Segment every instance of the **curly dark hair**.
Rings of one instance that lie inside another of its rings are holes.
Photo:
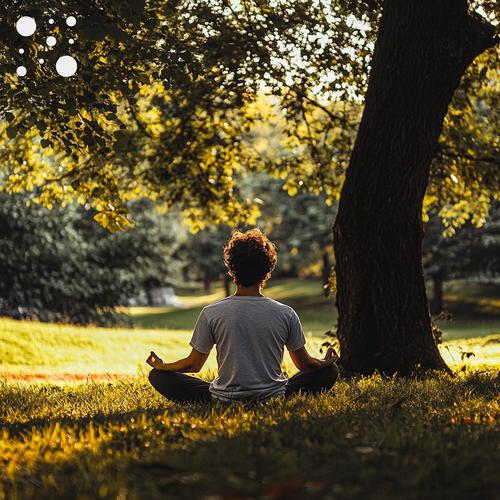
[[[263,287],[269,278],[277,262],[277,248],[258,228],[254,228],[245,232],[235,231],[224,247],[224,263],[228,269],[228,273],[233,279],[235,283],[244,286],[250,286],[260,282]]]

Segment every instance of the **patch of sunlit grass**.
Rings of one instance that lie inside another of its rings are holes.
[[[0,360],[0,374],[19,373],[63,374],[68,373],[86,374],[97,373],[136,375],[146,368],[144,362],[151,349],[162,353],[169,359],[182,357],[189,352],[188,343],[190,332],[184,331],[139,330],[123,328],[101,328],[51,324],[36,322],[0,319],[0,347],[2,354]],[[214,364],[211,359],[209,365]]]
[[[500,334],[484,337],[454,340],[445,342],[440,348],[441,353],[447,363],[454,369],[460,369],[466,367],[476,369],[500,368]]]
[[[0,319],[0,378],[35,380],[44,378],[63,382],[71,380],[84,380],[88,376],[92,378],[115,378],[119,376],[136,376],[148,370],[145,360],[150,350],[154,350],[167,361],[178,359],[188,354],[190,350],[189,343],[192,331],[180,330],[145,330],[121,328],[106,328],[82,327]],[[463,339],[446,342],[441,346],[441,351],[447,362],[455,369],[460,369],[465,365],[483,369],[500,366],[500,334],[473,339]],[[321,356],[320,349],[324,338],[308,335],[308,348],[313,355]],[[215,350],[213,350],[204,369],[214,373],[216,367]],[[284,362],[287,371],[290,375],[296,371],[286,352]]]
[[[456,377],[440,376],[418,381],[376,376],[340,382],[332,393],[317,397],[297,396],[288,400],[277,399],[260,405],[245,404],[177,405],[164,400],[143,381],[81,384],[68,386],[0,384],[0,462],[0,496],[24,498],[55,498],[59,497],[188,498],[213,495],[223,497],[316,498],[320,497],[355,498],[373,497],[373,491],[383,491],[386,498],[493,498],[500,487],[496,461],[499,406],[499,380],[492,374],[468,374]]]

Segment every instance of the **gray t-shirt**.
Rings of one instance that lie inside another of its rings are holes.
[[[208,353],[215,343],[217,352],[218,376],[210,385],[210,392],[214,398],[227,401],[251,398],[262,400],[285,393],[286,378],[282,371],[282,364],[285,346],[292,352],[305,346],[305,338],[300,321],[296,313],[291,307],[267,297],[255,296],[237,296],[233,295],[203,308],[198,318],[190,344],[193,348],[202,353]]]

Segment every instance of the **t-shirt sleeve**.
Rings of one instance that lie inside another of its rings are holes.
[[[292,308],[289,320],[289,331],[288,338],[286,344],[288,351],[293,352],[305,346],[306,341],[301,323],[299,318],[296,312]]]
[[[193,348],[202,353],[209,353],[215,343],[206,314],[206,313],[202,310],[198,317],[193,333],[190,344]]]

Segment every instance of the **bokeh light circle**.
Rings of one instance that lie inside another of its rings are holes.
[[[40,64],[44,64],[45,62],[46,61],[42,58],[40,58],[39,61]]]
[[[24,54],[25,51],[22,47],[20,50],[19,48],[19,53],[22,54]]]
[[[74,27],[76,25],[77,21],[75,17],[73,16],[69,16],[66,20],[66,24],[70,27]]]
[[[59,74],[64,77],[69,77],[73,76],[76,72],[78,67],[77,62],[72,56],[65,55],[59,58],[56,63],[56,69]]]
[[[53,36],[48,36],[46,42],[49,47],[52,47],[56,45],[57,41],[57,39]]]
[[[74,39],[70,38],[68,41],[69,44],[74,44]]]
[[[49,24],[52,24],[50,25],[54,24],[55,20],[54,22],[54,18],[53,20],[52,18],[48,20]]]
[[[16,25],[16,29],[18,33],[22,36],[27,37],[32,35],[36,30],[36,23],[34,18],[27,16],[23,16],[17,21]]]
[[[17,75],[21,77],[23,77],[27,74],[27,70],[25,66],[19,66],[16,70]]]

